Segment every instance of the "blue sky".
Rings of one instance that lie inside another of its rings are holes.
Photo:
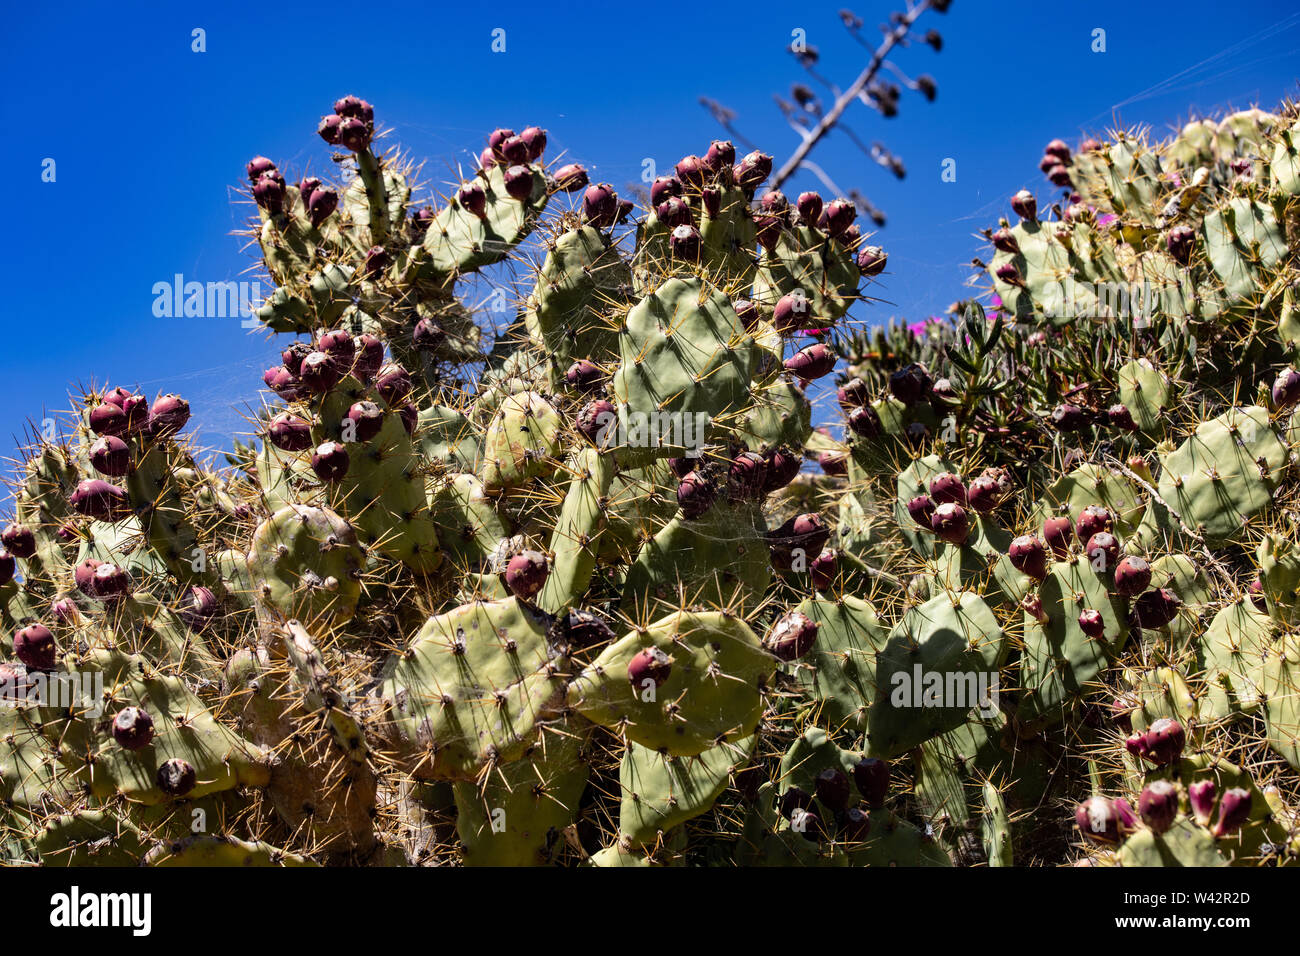
[[[514,3],[491,4],[194,3],[24,4],[9,11],[0,56],[7,148],[0,153],[10,224],[5,240],[10,288],[3,307],[7,347],[0,356],[9,398],[0,408],[0,454],[10,455],[27,419],[68,406],[68,388],[91,380],[177,392],[192,400],[200,440],[216,447],[237,431],[277,348],[233,319],[156,318],[152,287],[177,273],[202,282],[243,278],[254,261],[235,235],[250,210],[233,202],[247,158],[266,153],[294,177],[331,166],[314,124],[337,96],[353,92],[375,103],[378,122],[425,164],[425,178],[440,183],[457,160],[467,165],[491,128],[538,124],[550,129],[550,155],[562,150],[617,187],[637,179],[647,156],[664,169],[685,153],[702,152],[720,131],[697,100],[707,94],[735,110],[742,133],[782,161],[797,143],[770,98],[807,77],[784,48],[797,28],[820,50],[822,73],[847,85],[868,55],[841,27],[836,3]],[[899,118],[886,121],[858,104],[847,116],[860,139],[882,141],[905,160],[910,174],[901,183],[870,162],[843,135],[832,135],[813,156],[841,186],[859,188],[890,215],[878,239],[890,252],[890,272],[876,291],[890,301],[854,311],[862,322],[923,318],[965,294],[969,260],[982,251],[974,234],[1005,212],[1007,196],[1023,186],[1047,193],[1036,163],[1047,140],[1145,122],[1162,134],[1191,115],[1295,97],[1300,15],[1292,2],[1150,4],[955,0],[948,15],[925,13],[918,26],[944,34],[942,54],[919,43],[894,57],[904,71],[937,79],[935,103],[905,92]],[[893,6],[873,2],[856,7],[870,37]],[[805,173],[785,188],[790,194],[819,185]],[[940,181],[946,158],[956,159],[957,182]],[[506,52],[492,53],[492,30],[505,29]],[[206,53],[190,50],[195,27],[206,32]],[[56,160],[56,181],[40,179],[46,158]],[[1105,30],[1105,52],[1092,52],[1095,29]]]

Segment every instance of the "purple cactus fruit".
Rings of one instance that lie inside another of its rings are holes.
[[[669,679],[672,667],[672,660],[664,651],[653,645],[643,649],[633,656],[628,665],[628,678],[637,695],[649,689],[650,682],[657,688],[662,687]]]
[[[838,558],[838,551],[831,549],[825,549],[809,564],[809,571],[812,585],[814,590],[820,592],[831,591],[839,577]]]
[[[928,398],[933,384],[929,371],[923,363],[911,363],[890,374],[889,385],[891,393],[900,401],[907,405],[911,405]]]
[[[818,342],[799,351],[784,362],[785,370],[796,376],[805,384],[829,374],[834,368],[837,358],[836,354],[828,345]]]
[[[298,189],[300,197],[304,210],[309,210],[310,206],[310,200],[313,193],[322,186],[322,181],[316,177],[305,177],[298,183]]]
[[[812,810],[800,810],[791,815],[791,830],[797,833],[809,842],[817,843],[822,841],[826,835],[825,826],[820,815]]]
[[[91,575],[86,593],[103,601],[111,601],[129,594],[131,589],[130,575],[122,568],[112,563],[97,563]]]
[[[783,334],[793,331],[806,321],[809,314],[809,306],[807,298],[800,293],[791,293],[781,297],[776,304],[773,313],[773,323],[777,330]]]
[[[679,483],[677,490],[677,499],[684,516],[688,519],[697,519],[707,512],[716,497],[716,488],[713,483],[698,471],[690,471]]]
[[[1105,622],[1100,612],[1090,608],[1086,608],[1078,614],[1077,622],[1080,629],[1090,639],[1099,639],[1103,637],[1105,632]]]
[[[92,445],[89,452],[90,464],[101,474],[113,477],[119,477],[128,473],[131,467],[131,454],[128,445],[116,436],[101,436]]]
[[[888,255],[880,246],[866,246],[859,250],[856,259],[856,263],[861,275],[865,277],[873,277],[878,275],[886,268]]]
[[[1000,502],[1002,494],[1000,487],[995,479],[986,474],[976,477],[967,489],[968,505],[980,514],[986,514],[992,512]]]
[[[1105,531],[1094,533],[1085,544],[1085,554],[1094,568],[1104,573],[1114,569],[1119,559],[1119,542],[1112,533]]]
[[[934,513],[931,517],[931,528],[939,539],[952,544],[959,545],[965,542],[969,533],[969,521],[966,511],[960,504],[948,503],[937,506]]]
[[[1009,561],[1015,569],[1039,581],[1045,580],[1048,566],[1047,547],[1042,540],[1033,535],[1022,535],[1012,540],[1008,550]]]
[[[733,167],[733,177],[736,183],[744,190],[752,192],[765,181],[771,172],[773,160],[772,156],[764,154],[756,150],[746,155],[738,164]]]
[[[716,219],[721,215],[723,193],[716,186],[708,186],[701,190],[701,197],[706,219]]]
[[[136,394],[120,386],[118,386],[103,396],[103,400],[116,406],[121,409],[125,408],[127,402]]]
[[[504,160],[502,164],[513,167],[528,164],[528,145],[520,136],[510,136],[500,144],[500,153]]]
[[[783,216],[789,210],[789,203],[787,197],[779,190],[773,190],[766,193],[759,201],[759,207],[762,212],[779,217]]]
[[[22,559],[31,558],[36,552],[37,545],[34,532],[27,526],[11,522],[0,535],[0,543],[12,556]]]
[[[494,167],[497,165],[497,161],[490,147],[485,147],[479,155],[479,165],[481,169],[485,171]]]
[[[33,623],[16,631],[13,636],[13,653],[30,671],[53,671],[57,665],[57,646],[53,633],[43,623]]]
[[[1041,172],[1047,174],[1049,170],[1060,164],[1059,158],[1050,154],[1044,154],[1038,165]]]
[[[1137,431],[1138,427],[1134,421],[1130,411],[1125,405],[1118,403],[1109,407],[1107,411],[1107,418],[1112,427],[1125,431],[1132,432]]]
[[[144,395],[129,395],[123,402],[121,407],[126,423],[126,430],[128,434],[137,434],[144,431],[148,422],[150,413],[149,404]]]
[[[606,646],[616,641],[616,635],[602,617],[594,612],[577,609],[570,609],[560,615],[549,633],[553,643],[562,646],[581,649]]]
[[[318,188],[312,193],[308,206],[308,216],[313,227],[318,229],[337,208],[339,199],[336,191],[328,188]]]
[[[730,464],[728,474],[728,491],[734,500],[757,500],[764,496],[767,477],[765,459],[757,453],[746,451],[737,455]]]
[[[532,169],[525,165],[511,165],[504,174],[504,183],[507,194],[516,201],[525,202],[531,197],[535,184],[535,177]]]
[[[1188,800],[1197,823],[1202,826],[1209,826],[1216,800],[1216,786],[1213,780],[1206,779],[1191,783],[1187,787]]]
[[[857,248],[862,238],[860,226],[854,223],[844,230],[839,237],[839,241],[848,248],[853,249]]]
[[[553,177],[558,190],[568,193],[573,193],[587,186],[590,181],[585,167],[579,164],[569,164],[562,167],[555,172]]]
[[[312,443],[310,425],[305,419],[284,411],[273,418],[268,427],[268,439],[273,446],[286,452],[298,452],[310,447]]]
[[[819,220],[823,207],[823,199],[819,194],[813,191],[808,191],[799,195],[796,201],[796,208],[803,223],[807,225],[815,225]]]
[[[293,401],[299,396],[301,383],[297,375],[284,365],[267,368],[263,376],[264,383],[278,395],[288,401]],[[286,351],[286,356],[290,353]]]
[[[1113,532],[1114,520],[1112,513],[1102,505],[1094,504],[1083,507],[1076,522],[1076,533],[1080,542],[1085,542],[1098,532]]]
[[[757,304],[747,299],[737,299],[731,303],[733,309],[746,331],[752,331],[756,326],[760,318],[760,311]]]
[[[675,173],[677,177],[685,186],[698,188],[703,185],[706,169],[705,161],[697,155],[689,155],[680,160],[675,167]]]
[[[856,207],[851,201],[843,199],[835,199],[826,205],[819,222],[825,220],[825,231],[833,238],[839,238],[852,225],[857,213]]]
[[[605,440],[614,433],[618,420],[617,410],[613,404],[603,399],[590,402],[581,409],[575,419],[574,428],[592,443],[602,447],[606,444]]]
[[[651,205],[657,208],[669,199],[682,196],[682,182],[674,176],[659,176],[653,182],[650,189]]]
[[[16,569],[16,563],[13,555],[6,550],[0,549],[0,586],[7,584],[13,579]]]
[[[878,414],[872,406],[867,405],[860,408],[853,409],[848,416],[847,423],[852,432],[862,437],[871,438],[881,435],[882,427]]]
[[[1121,797],[1113,799],[1113,806],[1115,811],[1119,832],[1122,837],[1138,831],[1140,827],[1139,817],[1125,798]]]
[[[937,474],[930,480],[928,489],[930,498],[937,505],[948,503],[953,503],[965,506],[968,502],[968,491],[961,477],[949,472],[942,472]]]
[[[1022,284],[1022,278],[1019,270],[1014,262],[1008,261],[997,266],[995,270],[995,276],[1002,282],[1013,285],[1018,285]]]
[[[435,213],[431,206],[426,205],[421,207],[412,214],[410,221],[412,233],[418,240],[423,238],[427,233],[428,228],[436,217]]]
[[[669,240],[670,253],[676,258],[686,261],[693,262],[699,259],[701,248],[701,235],[695,227],[690,225],[680,225],[672,230]]]
[[[693,216],[691,209],[686,200],[680,197],[670,197],[654,208],[656,217],[666,228],[673,229],[679,226],[692,224]]]
[[[1267,611],[1267,601],[1264,595],[1262,581],[1258,575],[1247,585],[1247,591],[1254,606],[1261,611]]]
[[[616,226],[626,223],[635,209],[635,205],[632,200],[619,200],[615,221]]]
[[[791,786],[781,793],[778,802],[778,807],[782,816],[788,818],[797,812],[809,809],[813,804],[813,798],[808,792],[797,786]]]
[[[600,183],[587,188],[583,201],[585,219],[597,228],[606,228],[614,225],[618,212],[619,201],[617,194],[609,183]]]
[[[155,781],[160,790],[165,794],[172,797],[183,797],[194,789],[197,783],[197,774],[195,768],[182,758],[171,758],[160,765],[157,771]]]
[[[732,142],[724,140],[713,140],[710,145],[704,157],[704,165],[709,172],[715,174],[732,167],[735,162],[735,147]]]
[[[1071,157],[1071,153],[1067,144],[1058,138],[1053,140],[1048,143],[1044,150],[1046,154],[1056,157],[1056,161],[1062,163],[1068,163]]]
[[[152,437],[163,438],[172,436],[179,432],[189,421],[191,414],[189,403],[184,399],[174,394],[166,394],[156,399],[150,407],[147,419],[147,431]]]
[[[74,567],[74,583],[79,590],[90,596],[94,596],[93,589],[96,569],[104,563],[94,558],[89,558]]]
[[[586,359],[579,359],[572,364],[565,373],[565,380],[570,387],[583,392],[593,392],[601,389],[606,377],[603,371],[594,363]]]
[[[300,378],[304,386],[316,393],[325,393],[337,385],[344,377],[344,369],[335,357],[323,351],[313,351],[304,358],[300,368]]]
[[[853,408],[862,407],[870,401],[870,388],[862,379],[854,377],[837,388],[837,400],[841,408],[848,414]]]
[[[391,264],[391,257],[383,246],[376,245],[367,250],[364,261],[363,270],[365,277],[369,280],[374,281],[382,278],[384,274]]]
[[[909,515],[916,524],[928,530],[932,528],[932,520],[936,506],[932,499],[928,495],[922,494],[909,500],[906,505]]]
[[[780,660],[788,662],[798,659],[810,651],[814,645],[820,625],[799,611],[791,609],[775,621],[765,637],[763,643],[764,648]]]
[[[359,119],[349,117],[343,119],[338,128],[338,143],[353,152],[360,152],[368,148],[374,130],[365,122]]]
[[[370,383],[383,365],[384,359],[384,346],[382,341],[374,335],[368,333],[364,333],[356,338],[356,355],[352,369],[352,375],[364,384]]]
[[[532,163],[540,159],[544,153],[547,146],[547,131],[534,125],[524,129],[519,135],[526,148],[526,161]]]
[[[347,448],[343,443],[328,441],[316,446],[310,460],[312,470],[321,481],[330,482],[341,480],[348,472],[350,465],[350,458]]]
[[[269,158],[262,156],[256,156],[246,164],[246,170],[248,179],[250,183],[255,183],[262,175],[278,170],[277,165]]]
[[[1143,822],[1157,835],[1162,834],[1171,828],[1179,811],[1179,801],[1177,788],[1168,780],[1157,780],[1146,785],[1141,791],[1138,801],[1138,811]]]
[[[509,559],[504,574],[504,583],[518,600],[529,601],[540,592],[547,579],[549,572],[549,565],[545,555],[535,550],[524,550]]]
[[[253,197],[257,205],[267,210],[269,214],[276,215],[282,211],[286,191],[283,180],[271,175],[265,175],[258,179],[252,190]]]
[[[1047,178],[1055,185],[1059,187],[1070,187],[1072,184],[1070,174],[1068,168],[1062,165],[1055,165],[1047,171]]]
[[[841,825],[843,839],[850,843],[860,843],[866,841],[869,837],[871,827],[869,815],[856,807],[851,807],[844,813]]]
[[[440,348],[446,340],[446,333],[441,324],[434,317],[426,316],[418,321],[412,331],[412,344],[418,350],[424,352],[433,352]]]
[[[1288,408],[1300,401],[1300,372],[1289,366],[1279,373],[1272,388],[1272,397],[1274,405],[1281,409]]]
[[[340,140],[339,129],[343,118],[335,114],[328,114],[321,118],[317,132],[326,143],[337,146]]]
[[[1188,265],[1196,245],[1196,235],[1191,227],[1184,225],[1178,225],[1170,229],[1165,237],[1166,247],[1174,260],[1184,266]]]
[[[187,599],[179,612],[183,620],[192,627],[200,627],[214,616],[218,608],[219,602],[214,593],[207,587],[196,585],[190,587],[186,595]]]
[[[1029,190],[1021,189],[1011,199],[1012,210],[1023,220],[1030,221],[1036,221],[1037,213],[1037,205],[1035,197]]]
[[[335,113],[341,117],[358,119],[367,123],[373,122],[373,108],[370,103],[354,95],[346,95],[335,102],[333,108]]]
[[[827,768],[818,774],[815,783],[817,800],[825,809],[837,814],[847,809],[851,792],[851,784],[847,775],[839,768]]]
[[[1149,586],[1152,576],[1152,571],[1149,563],[1143,557],[1130,555],[1121,559],[1115,567],[1114,576],[1114,587],[1116,592],[1122,596],[1132,597],[1141,594]]]
[[[1035,593],[1025,595],[1019,605],[1023,611],[1040,624],[1045,624],[1049,622],[1049,617],[1043,607],[1041,596]]]
[[[95,434],[103,436],[107,435],[120,436],[127,432],[127,419],[125,414],[118,405],[105,401],[94,407],[89,414],[89,426]]]
[[[354,439],[359,442],[367,442],[374,438],[382,429],[384,421],[384,413],[378,404],[371,401],[362,400],[355,403],[349,407],[346,417],[346,421],[351,423]]]
[[[97,520],[110,522],[119,520],[131,514],[130,498],[123,489],[100,479],[87,479],[79,482],[69,500],[70,506],[79,513]]]
[[[506,158],[503,149],[505,142],[516,135],[515,130],[508,128],[497,128],[490,133],[487,138],[487,147],[491,150],[496,161],[504,166]]]
[[[884,806],[888,791],[891,767],[887,761],[872,757],[867,757],[857,763],[853,769],[853,778],[858,790],[871,808],[875,810]]]
[[[1163,588],[1156,590],[1149,590],[1140,595],[1133,603],[1132,617],[1137,626],[1146,629],[1158,629],[1168,625],[1174,618],[1182,604],[1181,599],[1172,591]]]
[[[769,214],[761,213],[754,216],[754,222],[757,241],[765,250],[774,250],[779,242],[783,223],[783,218]]]
[[[1057,558],[1064,558],[1068,556],[1073,535],[1073,526],[1068,516],[1055,516],[1045,519],[1043,526],[1043,538]]]
[[[802,457],[781,446],[769,451],[765,458],[765,481],[764,488],[765,494],[786,487],[799,473],[802,466]]]
[[[1143,755],[1158,766],[1162,766],[1175,762],[1181,757],[1186,744],[1186,733],[1181,723],[1174,718],[1164,717],[1152,723],[1143,736]]]
[[[137,751],[149,745],[154,737],[154,722],[148,712],[140,708],[129,706],[119,710],[112,721],[112,734],[115,741],[126,750]]]
[[[991,240],[994,246],[999,250],[1012,254],[1018,254],[1020,250],[1018,243],[1014,235],[1010,229],[1003,227],[992,233]]]
[[[1117,844],[1120,839],[1120,821],[1112,800],[1099,796],[1092,796],[1078,805],[1075,812],[1076,826],[1087,840],[1097,845],[1109,846]]]
[[[1251,792],[1243,788],[1233,788],[1226,791],[1220,800],[1218,817],[1212,831],[1213,835],[1217,840],[1234,834],[1246,823],[1250,815],[1252,800]]]
[[[381,396],[390,406],[400,404],[410,393],[412,389],[412,381],[408,372],[401,366],[397,364],[390,364],[381,368],[375,378],[374,384]]]
[[[419,411],[416,405],[412,402],[408,401],[398,406],[397,412],[402,425],[408,436],[413,436],[418,425]]]
[[[848,455],[842,451],[829,450],[821,452],[818,456],[818,463],[824,474],[834,476],[843,476],[847,474],[848,468]]]

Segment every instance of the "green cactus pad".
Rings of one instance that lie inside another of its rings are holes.
[[[362,563],[362,554],[351,526],[329,509],[290,504],[261,523],[253,537],[247,564],[259,610],[273,619],[297,618],[313,630],[330,628],[347,623],[354,615],[361,588],[358,579]]]
[[[748,763],[757,741],[756,734],[734,742],[726,742],[692,757],[666,756],[635,743],[630,743],[625,751],[620,772],[622,795],[619,816],[619,836],[635,846],[654,844],[658,835],[708,811],[718,797],[728,786],[731,775]]]

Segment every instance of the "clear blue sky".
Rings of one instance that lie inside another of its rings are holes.
[[[26,419],[67,405],[68,386],[94,380],[180,392],[193,402],[200,439],[215,446],[243,427],[238,409],[254,399],[275,348],[233,319],[154,318],[152,286],[179,273],[201,282],[237,279],[254,261],[232,234],[248,211],[231,203],[248,157],[266,153],[293,175],[330,165],[314,124],[337,96],[353,92],[374,102],[378,121],[426,164],[426,178],[442,181],[449,163],[467,160],[496,125],[548,127],[551,143],[617,186],[638,178],[644,156],[666,167],[685,153],[701,152],[720,131],[696,100],[709,94],[738,112],[741,131],[781,161],[796,143],[770,98],[806,77],[784,48],[797,28],[821,51],[823,73],[846,85],[868,55],[842,29],[837,12],[845,1],[677,4],[542,2],[445,5],[428,3],[128,3],[22,4],[10,8],[0,49],[0,85],[7,144],[0,157],[7,202],[4,376],[6,400],[0,408],[0,454],[9,455]],[[949,15],[925,14],[919,24],[945,36],[940,55],[920,44],[896,55],[902,69],[937,78],[936,103],[905,93],[900,118],[886,121],[858,105],[849,112],[851,127],[866,141],[881,139],[907,162],[909,177],[899,184],[839,135],[818,148],[815,157],[840,184],[858,186],[890,215],[879,239],[890,252],[890,273],[879,290],[892,302],[855,311],[860,320],[920,319],[963,295],[978,230],[992,223],[1016,188],[1047,189],[1035,165],[1045,142],[1111,127],[1148,122],[1160,133],[1192,114],[1295,96],[1300,17],[1292,0],[1227,4],[1189,0],[1176,4],[955,0]],[[871,1],[854,9],[872,26],[895,7]],[[206,53],[191,53],[191,29],[206,30]],[[957,182],[941,183],[941,163],[957,160]],[[492,30],[506,29],[506,53],[491,52]],[[43,159],[57,161],[57,181],[41,182]],[[1095,28],[1106,30],[1106,53],[1091,51]],[[786,192],[818,186],[801,176]]]

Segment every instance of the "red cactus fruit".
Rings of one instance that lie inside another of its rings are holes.
[[[1048,565],[1047,548],[1043,541],[1032,535],[1023,535],[1013,539],[1008,549],[1008,557],[1011,564],[1020,572],[1040,581],[1046,577]]]
[[[1099,531],[1091,536],[1088,540],[1085,547],[1085,553],[1088,559],[1096,569],[1102,572],[1112,571],[1118,563],[1119,557],[1119,543],[1113,534],[1107,531]]]
[[[590,181],[585,167],[579,164],[568,164],[555,171],[553,178],[558,190],[569,193],[575,192],[587,186]]]
[[[672,667],[672,660],[666,653],[657,647],[652,646],[643,649],[633,656],[628,666],[628,679],[638,694],[647,689],[652,682],[655,688],[662,687],[669,679]]]
[[[34,532],[28,526],[15,523],[11,523],[0,534],[0,543],[14,557],[24,559],[32,557],[36,552],[36,541]]]
[[[34,623],[17,630],[13,636],[13,653],[30,671],[52,671],[56,668],[58,648],[53,633],[44,624]]]
[[[1218,817],[1212,831],[1213,836],[1217,839],[1232,835],[1246,823],[1250,816],[1252,797],[1251,792],[1243,788],[1233,788],[1226,791],[1220,800]]]
[[[817,223],[823,208],[823,199],[817,192],[809,191],[799,195],[796,202],[796,208],[803,223],[807,225],[813,225]]]
[[[1115,566],[1114,577],[1115,592],[1123,596],[1135,596],[1142,593],[1149,586],[1152,576],[1152,571],[1149,563],[1143,557],[1130,555],[1125,557]]]
[[[361,442],[367,442],[374,438],[382,429],[384,421],[384,412],[376,402],[365,400],[357,402],[350,406],[346,415],[346,421],[350,422],[354,440]]]
[[[813,589],[819,592],[827,592],[833,588],[838,578],[838,551],[831,549],[825,549],[808,565]]]
[[[1212,816],[1216,800],[1216,786],[1213,780],[1206,779],[1193,782],[1187,786],[1188,800],[1192,810],[1194,818],[1199,825],[1208,826]]]
[[[1022,189],[1011,198],[1011,207],[1022,220],[1031,221],[1036,221],[1037,215],[1037,204],[1036,199],[1030,191]]]
[[[1073,528],[1070,519],[1066,516],[1056,516],[1045,519],[1043,526],[1043,537],[1047,544],[1058,558],[1065,558],[1069,553]]]
[[[802,657],[812,648],[815,642],[819,624],[797,610],[792,610],[779,617],[773,624],[764,639],[763,647],[780,660],[789,662]]]
[[[906,507],[909,515],[916,524],[928,530],[931,530],[931,522],[936,506],[934,502],[928,495],[923,494],[912,498],[907,502]]]
[[[1138,799],[1138,811],[1144,823],[1156,834],[1161,834],[1169,830],[1177,817],[1179,804],[1177,788],[1168,780],[1156,780],[1143,787]]]
[[[1112,800],[1099,796],[1092,796],[1078,805],[1075,812],[1076,825],[1084,837],[1091,842],[1099,845],[1108,846],[1117,844],[1120,839],[1120,821]]]
[[[697,519],[708,511],[715,499],[717,490],[713,482],[698,471],[690,471],[680,482],[677,489],[677,500],[684,516],[688,519]]]
[[[948,543],[960,545],[965,542],[969,534],[969,521],[966,511],[960,504],[948,503],[937,506],[931,518],[931,528],[939,539]]]
[[[70,506],[79,513],[100,521],[117,521],[131,514],[130,498],[123,489],[100,479],[87,479],[79,482],[69,500]]]
[[[829,374],[834,368],[837,358],[836,354],[828,345],[818,342],[804,348],[785,361],[784,368],[797,377],[805,384]]]
[[[891,767],[887,761],[872,757],[861,759],[853,768],[853,776],[856,787],[871,808],[876,809],[884,806],[888,791]]]
[[[147,711],[137,707],[129,706],[119,710],[112,721],[112,734],[115,741],[123,748],[130,751],[138,751],[149,745],[154,737],[154,721]]]
[[[879,436],[882,430],[882,426],[878,414],[870,404],[862,407],[853,409],[848,416],[847,423],[852,432],[867,439]]]
[[[968,504],[968,494],[967,489],[961,477],[950,472],[942,472],[935,475],[929,482],[929,496],[936,505],[952,503],[964,506]]]
[[[1112,513],[1102,505],[1092,504],[1082,509],[1076,523],[1076,534],[1080,542],[1085,542],[1098,532],[1113,532],[1114,520]]]
[[[877,276],[882,273],[887,264],[888,255],[880,246],[865,246],[859,250],[856,259],[856,264],[861,275],[868,278]]]
[[[1094,609],[1086,608],[1078,616],[1077,621],[1080,628],[1087,637],[1094,639],[1103,638],[1105,631],[1105,622],[1100,612]]]
[[[540,592],[549,574],[549,564],[545,555],[535,550],[524,550],[509,559],[504,574],[504,582],[511,592],[520,600],[529,601]]]
[[[129,446],[121,439],[110,434],[99,438],[90,446],[89,457],[92,467],[101,474],[113,477],[119,477],[129,473],[131,466],[131,456]]]

